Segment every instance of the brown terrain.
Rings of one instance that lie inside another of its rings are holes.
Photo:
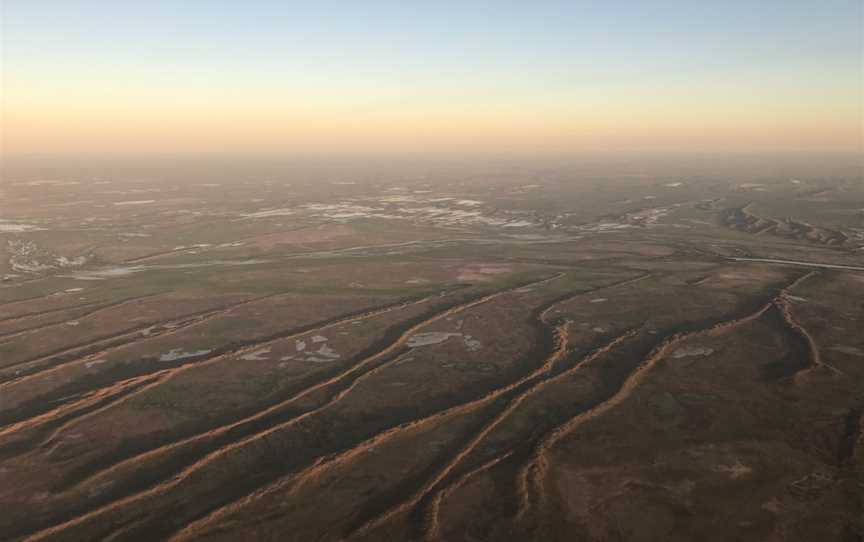
[[[764,177],[729,171],[711,181],[665,170],[621,182],[585,169],[544,169],[535,172],[486,170],[416,176],[376,173],[383,180],[330,183],[332,172],[311,175],[308,185],[231,183],[214,175],[222,190],[167,180],[141,197],[134,180],[96,186],[36,185],[37,175],[23,173],[5,187],[0,228],[0,539],[12,541],[264,540],[283,541],[686,541],[861,542],[864,531],[864,180],[851,173]],[[67,202],[97,199],[87,210]]]

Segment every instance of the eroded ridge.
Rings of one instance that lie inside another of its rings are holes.
[[[225,445],[245,435],[254,435],[269,428],[275,431],[292,426],[338,402],[364,380],[388,366],[397,363],[404,353],[401,349],[408,337],[419,328],[478,304],[476,300],[421,318],[419,322],[409,324],[408,329],[400,330],[396,340],[388,341],[369,355],[361,355],[344,369],[331,376],[313,383],[295,392],[287,398],[246,417],[182,439],[131,457],[83,477],[77,477],[73,480],[78,483],[108,476],[123,469],[183,448],[194,450],[195,446],[203,446],[205,451]],[[318,407],[295,415],[288,407],[317,392],[334,388],[329,398]],[[328,324],[310,332],[324,331],[335,324]],[[366,319],[379,315],[383,312],[368,313]],[[417,304],[425,302],[428,298],[410,303]],[[185,456],[196,455],[184,449]],[[365,318],[352,318],[352,321],[359,321]],[[410,305],[406,303],[398,307],[403,308]],[[214,444],[206,444],[207,440]],[[227,437],[228,441],[222,442]]]
[[[542,375],[549,373],[567,352],[567,345],[568,341],[567,332],[570,322],[566,321],[557,325],[554,331],[555,338],[555,346],[551,355],[547,357],[543,364],[531,374],[532,381],[526,381],[527,386],[523,389],[517,389],[515,394],[508,402],[505,408],[489,420],[451,457],[440,467],[432,478],[428,480],[409,498],[368,520],[349,533],[349,536],[361,536],[395,516],[411,509],[434,490],[459,464],[463,459],[469,455],[486,436],[509,416],[525,399],[539,388],[541,381],[535,380]]]
[[[6,323],[20,321],[59,312],[79,310],[85,308],[97,306],[96,309],[97,310],[108,305],[102,301],[92,301],[75,305],[59,307],[26,313],[12,316],[8,316],[0,318],[0,323]],[[0,305],[0,308],[15,304],[37,299],[41,299],[49,297],[49,295],[11,302]]]
[[[49,394],[41,396],[0,416],[5,424],[0,429],[0,438],[49,422],[63,423],[79,416],[93,412],[131,394],[143,392],[171,373],[172,369],[158,369],[151,372],[139,365],[127,368],[132,374],[126,379],[114,379],[105,385],[94,388],[75,381]],[[69,350],[70,357],[63,356],[55,363],[33,368],[25,375],[16,375],[0,384],[0,391],[11,386],[24,385],[33,378],[60,371],[71,363],[88,363],[109,354],[115,350],[158,337],[178,333],[193,326],[201,324],[225,314],[238,307],[259,301],[274,296],[265,296],[149,325],[114,337],[106,342],[102,340],[93,343],[82,351],[78,349]],[[177,364],[192,363],[197,359],[191,358]],[[55,359],[49,356],[38,361]],[[93,345],[98,345],[101,349],[94,349]],[[149,330],[145,335],[141,330]]]
[[[497,455],[474,468],[453,479],[451,483],[444,485],[432,495],[423,515],[422,538],[423,542],[434,542],[440,539],[441,530],[440,517],[440,510],[443,503],[451,493],[467,483],[472,479],[511,457],[514,453],[513,449]]]
[[[439,423],[454,416],[470,413],[538,378],[540,375],[549,374],[556,364],[566,353],[566,338],[556,331],[551,333],[551,352],[542,364],[528,374],[514,382],[492,391],[477,399],[386,430],[355,446],[341,452],[320,458],[307,468],[277,480],[243,498],[217,509],[204,518],[193,522],[174,536],[172,540],[184,540],[192,538],[222,518],[267,495],[284,490],[291,494],[307,483],[318,478],[331,468],[347,463],[371,449],[400,435],[404,432],[417,430],[432,424]],[[548,328],[549,315],[557,305],[575,298],[602,290],[626,285],[648,278],[651,274],[645,274],[592,289],[567,294],[547,303],[536,311],[535,318],[540,324],[541,331]],[[569,322],[557,323],[556,328],[564,333]],[[513,408],[523,401],[524,397],[515,404]],[[501,421],[494,423],[490,430]]]
[[[784,219],[767,218],[758,216],[749,210],[752,203],[741,207],[725,209],[720,215],[721,222],[730,228],[756,235],[769,235],[794,239],[811,243],[836,247],[841,247],[847,244],[850,240],[848,236],[840,231],[825,227],[811,224],[788,217]]]
[[[176,333],[189,326],[203,323],[223,315],[237,308],[279,295],[274,294],[182,315],[167,320],[154,322],[128,329],[84,343],[65,348],[27,360],[8,365],[2,368],[4,372],[10,369],[19,368],[9,376],[4,375],[0,381],[0,389],[7,386],[30,379],[44,373],[58,370],[71,363],[84,362],[103,356],[121,347],[126,347],[158,336]]]
[[[71,322],[92,316],[108,310],[120,307],[149,298],[154,297],[159,294],[150,294],[146,295],[138,296],[122,299],[115,302],[107,303],[97,306],[91,310],[80,313],[69,319],[65,319],[3,333],[0,333],[0,340],[5,341],[13,338],[32,333],[66,325]],[[68,312],[75,312],[76,309],[68,309]],[[32,316],[24,318],[25,319],[33,318]]]
[[[207,354],[182,359],[172,363],[169,367],[150,372],[144,372],[93,390],[87,390],[82,398],[75,400],[79,395],[64,393],[71,400],[51,410],[33,415],[19,422],[0,429],[0,436],[10,434],[51,421],[58,421],[62,425],[53,424],[48,442],[70,423],[83,417],[96,415],[111,407],[143,393],[169,380],[178,374],[195,366],[201,366],[219,361],[230,355],[241,355],[280,340],[288,339],[311,332],[320,331],[352,321],[360,321],[411,305],[423,303],[440,294],[406,300],[376,308],[340,316],[336,318],[297,328],[257,341],[253,341],[244,346],[217,349]],[[202,318],[196,318],[185,325],[169,326],[163,333],[153,333],[139,340],[147,340],[163,335],[178,333],[185,328],[202,324],[239,306],[260,301],[274,296],[267,296],[246,301]],[[104,356],[124,344],[75,360],[82,362]],[[40,403],[47,403],[44,398],[40,398]],[[161,361],[159,367],[163,367],[167,364]]]
[[[158,496],[177,486],[193,474],[235,450],[264,439],[282,429],[297,422],[289,420],[266,428],[210,452],[175,474],[168,480],[141,491],[123,497],[86,513],[30,535],[27,540],[40,540],[54,536],[71,527],[77,526],[145,498]],[[438,312],[433,316],[411,326],[400,335],[398,339],[348,369],[348,374],[352,374],[365,368],[375,360],[396,352],[416,330],[423,326],[479,304],[487,302],[518,289],[547,283],[562,277],[565,273],[558,273],[552,276],[519,284],[490,294],[486,294]],[[232,352],[233,354],[259,347],[264,343],[259,342],[252,346]],[[281,334],[278,338],[270,339],[269,342],[297,335],[293,334]],[[339,320],[339,324],[355,319],[356,316]],[[338,325],[335,321],[326,325],[331,326]],[[307,333],[310,329],[306,329],[301,333]]]
[[[516,516],[516,521],[525,521],[532,511],[536,514],[543,509],[546,496],[546,481],[549,464],[548,453],[560,440],[585,423],[601,416],[627,400],[650,373],[653,368],[681,343],[700,336],[720,335],[760,318],[778,303],[779,299],[785,296],[798,285],[814,276],[814,271],[797,278],[778,292],[776,296],[750,314],[725,320],[704,328],[691,331],[674,333],[663,339],[627,377],[617,391],[604,401],[572,417],[549,432],[537,442],[529,458],[519,471],[517,478],[517,488],[519,504]]]
[[[562,371],[541,381],[511,402],[493,421],[497,425],[516,410],[521,403],[530,396],[540,391],[546,386],[569,377],[586,366],[593,363],[613,351],[622,344],[638,335],[639,329],[633,329],[622,333],[605,344],[596,348]],[[441,485],[434,492],[429,500],[425,514],[424,537],[428,539],[436,539],[439,528],[438,515],[441,503],[445,497],[467,481],[470,476],[461,476]],[[499,462],[516,453],[516,448],[501,453],[476,470],[484,470],[493,466]],[[472,449],[480,442],[478,438]],[[423,496],[427,496],[432,491],[427,491]],[[481,438],[490,432],[486,431]],[[378,523],[383,522],[383,516]]]
[[[843,373],[829,364],[825,363],[821,355],[820,349],[814,337],[794,315],[792,300],[786,291],[782,295],[778,296],[776,303],[779,312],[788,328],[800,337],[807,346],[807,357],[808,365],[800,371],[794,375],[795,381],[800,383],[803,375],[807,372],[812,372],[818,370],[826,371],[840,376]]]
[[[0,183],[0,540],[137,542],[143,540],[332,542],[516,540],[559,542],[575,539],[684,542],[703,532],[716,539],[863,542],[864,370],[864,182],[855,153],[800,153],[788,156],[650,156],[645,153],[597,153],[567,157],[449,156],[242,157],[222,153],[222,157],[108,157],[21,156]]]

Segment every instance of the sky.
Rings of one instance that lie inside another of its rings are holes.
[[[2,23],[0,150],[5,155],[281,154],[446,153],[579,153],[599,151],[834,152],[862,151],[862,2],[858,0],[776,0],[436,1],[149,0],[145,2],[92,0],[0,0]]]

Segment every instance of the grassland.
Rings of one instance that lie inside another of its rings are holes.
[[[323,173],[281,181],[42,180],[35,172],[6,182],[0,214],[0,540],[500,541],[861,540],[864,535],[864,178],[849,176],[728,175],[709,178],[661,173],[620,178],[546,168],[536,171],[384,176],[336,182]]]

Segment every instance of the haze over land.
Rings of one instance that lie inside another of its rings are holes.
[[[861,131],[861,5],[856,2],[635,2],[613,8],[599,2],[347,3],[30,1],[3,4],[2,165],[0,169],[0,541],[544,542],[861,541],[864,536],[864,144]]]
[[[766,540],[855,540],[861,524],[864,303],[864,185],[856,157],[753,158],[722,162],[691,158],[521,162],[262,160],[254,161],[19,163],[3,186],[0,228],[0,507],[0,532],[9,540],[286,540],[507,540],[515,534],[526,540]]]

